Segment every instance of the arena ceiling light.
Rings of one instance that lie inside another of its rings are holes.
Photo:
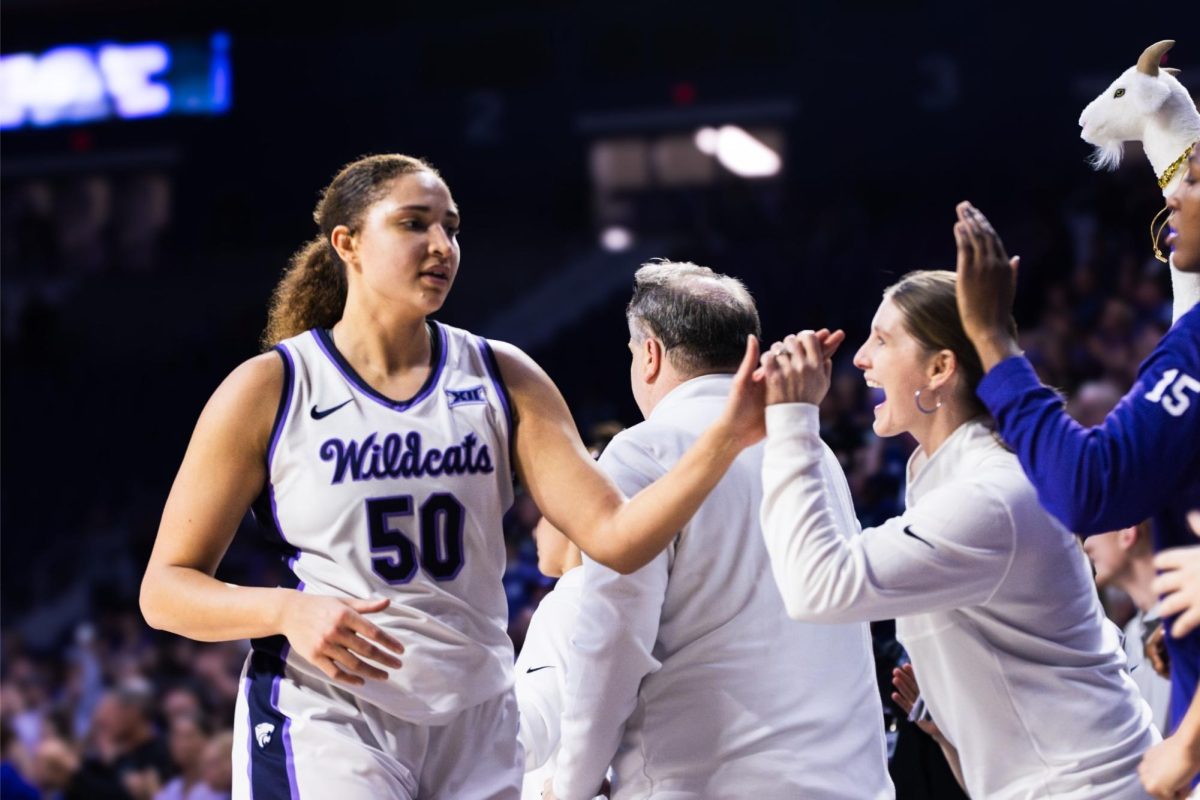
[[[714,156],[726,168],[738,176],[749,178],[771,177],[779,173],[782,167],[782,159],[777,152],[739,126],[725,125],[719,128],[705,127],[698,130],[694,138],[696,146],[701,152]]]
[[[606,251],[613,252],[623,252],[629,249],[633,243],[633,235],[629,229],[619,226],[610,226],[603,231],[601,235],[601,245]]]

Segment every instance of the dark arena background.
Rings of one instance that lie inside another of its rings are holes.
[[[341,165],[369,152],[405,152],[427,158],[445,175],[463,215],[461,273],[439,320],[524,347],[557,381],[584,435],[609,421],[634,425],[623,310],[636,266],[655,257],[694,261],[742,279],[758,301],[768,344],[799,328],[844,328],[848,335],[822,415],[825,438],[847,469],[860,519],[868,526],[900,511],[909,441],[875,438],[867,387],[850,361],[885,287],[911,269],[953,267],[954,203],[968,198],[987,213],[1022,262],[1017,311],[1024,346],[1045,380],[1075,399],[1079,416],[1091,419],[1130,386],[1138,364],[1170,326],[1167,268],[1152,258],[1147,227],[1163,203],[1150,166],[1134,144],[1115,173],[1090,170],[1077,122],[1082,107],[1156,39],[1179,39],[1168,60],[1193,92],[1200,87],[1200,28],[1181,6],[850,1],[838,3],[563,2],[338,4],[166,3],[144,0],[9,0],[4,7],[0,74],[2,366],[2,692],[5,760],[54,798],[78,770],[99,770],[139,714],[165,744],[167,716],[176,708],[200,708],[211,722],[195,733],[215,756],[207,774],[218,788],[245,644],[201,645],[149,629],[137,608],[139,585],[168,490],[200,409],[226,373],[259,350],[269,294],[292,252],[315,233],[311,213],[319,191]],[[892,707],[885,673],[902,656],[887,624],[873,626],[899,797],[943,797],[932,745]],[[553,583],[538,574],[530,531],[540,514],[521,496],[506,522],[510,632],[519,648],[531,610]],[[282,570],[247,519],[217,574],[229,582],[274,586]],[[144,774],[124,787],[133,797],[153,797],[157,787]],[[1114,620],[1129,616],[1128,601],[1107,597]]]

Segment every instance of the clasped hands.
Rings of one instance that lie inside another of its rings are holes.
[[[832,370],[832,357],[845,339],[845,331],[822,329],[817,331],[807,330],[787,336],[783,341],[774,343],[760,358],[760,366],[754,372],[754,380],[765,383],[765,401],[767,405],[783,403],[806,403],[819,404],[829,390]]]

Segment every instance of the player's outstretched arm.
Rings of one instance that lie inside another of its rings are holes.
[[[335,680],[361,685],[364,677],[384,679],[387,673],[362,661],[363,656],[395,668],[401,663],[367,639],[398,653],[402,647],[361,615],[386,608],[387,600],[347,600],[309,595],[286,589],[233,586],[213,577],[243,516],[266,482],[266,450],[284,381],[282,363],[277,353],[267,353],[243,363],[222,383],[203,410],[166,503],[157,537],[142,583],[139,605],[149,625],[200,641],[219,641],[284,634],[293,648]]]
[[[1086,429],[1066,414],[1060,395],[1043,385],[1001,322],[1011,311],[1017,264],[1009,260],[996,232],[978,210],[965,203],[959,205],[955,234],[958,246],[958,301],[964,327],[979,353],[987,374],[976,391],[996,421],[998,432],[1016,454],[1045,507],[1073,532],[1085,535],[1113,530],[1142,521],[1163,507],[1178,488],[1180,473],[1194,463],[1195,443],[1200,435],[1200,351],[1194,344],[1197,317],[1188,317],[1173,329],[1143,365],[1136,384],[1100,425]]]
[[[543,515],[594,560],[621,573],[630,573],[650,562],[688,521],[737,456],[745,448],[764,436],[762,385],[751,378],[758,356],[758,343],[752,336],[724,413],[665,476],[628,500],[587,454],[565,402],[549,376],[518,348],[501,343],[493,343],[499,365],[514,405],[516,468]]]

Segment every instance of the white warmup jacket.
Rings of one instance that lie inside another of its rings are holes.
[[[1158,740],[1149,710],[1127,672],[1117,629],[1102,614],[1088,565],[1074,537],[1044,511],[1016,459],[979,420],[962,425],[930,458],[919,448],[908,465],[907,512],[856,537],[859,528],[841,472],[824,457],[816,405],[797,403],[768,406],[764,479],[763,527],[775,577],[791,615],[808,621],[852,622],[896,617],[898,638],[909,652],[921,689],[935,721],[958,750],[969,795],[990,800],[1055,797],[1063,800],[1144,798],[1135,770],[1144,751]]]
[[[519,739],[525,754],[525,776],[521,800],[539,800],[545,781],[553,773],[553,759],[558,749],[569,639],[576,621],[583,578],[583,568],[578,567],[563,574],[552,591],[542,599],[530,620],[523,646],[516,660],[515,690],[519,709]]]
[[[560,800],[591,798],[611,763],[615,774],[613,800],[657,798],[804,798],[870,800],[895,796],[887,772],[881,708],[868,629],[864,624],[813,625],[790,620],[773,582],[758,522],[762,446],[744,451],[666,552],[638,572],[624,577],[585,558],[583,593],[568,660],[566,696],[554,789]],[[647,421],[618,435],[601,456],[600,465],[629,496],[667,472],[722,410],[733,378],[715,374],[690,380],[663,397]]]

